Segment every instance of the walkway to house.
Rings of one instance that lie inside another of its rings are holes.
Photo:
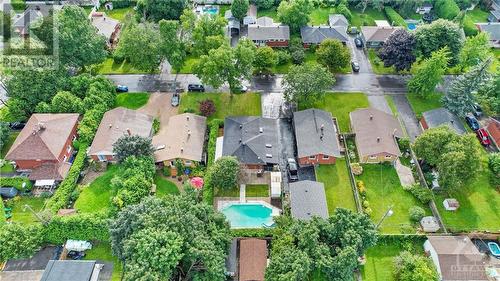
[[[246,185],[244,184],[240,184],[240,202],[242,203],[246,202]]]
[[[400,160],[398,159],[395,164],[395,168],[397,172],[400,182],[403,187],[408,186],[415,184],[415,180],[413,176],[412,170],[408,167],[401,164]]]

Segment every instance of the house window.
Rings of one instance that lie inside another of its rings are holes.
[[[392,158],[392,156],[388,154],[384,156],[386,157],[384,158],[388,159]]]
[[[72,141],[75,141],[76,139],[76,135],[73,135]]]
[[[323,155],[322,159],[323,158],[325,160],[329,159],[329,156],[327,155]]]
[[[104,155],[97,155],[97,156],[99,160],[99,161],[103,162],[106,161],[106,156]]]
[[[311,160],[315,160],[316,158],[316,157],[314,154],[313,156],[309,156],[310,161]]]
[[[66,162],[67,158],[66,154],[63,158],[63,162]]]
[[[369,157],[370,160],[374,160],[377,159],[377,156],[373,156],[373,155]]]
[[[170,165],[171,167],[175,167],[175,161],[170,161]]]

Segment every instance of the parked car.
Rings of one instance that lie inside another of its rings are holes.
[[[469,115],[466,115],[465,119],[470,128],[474,131],[476,131],[480,128],[478,120],[471,114],[467,114]]]
[[[483,111],[479,104],[477,103],[473,103],[472,105],[473,111],[473,115],[477,118],[479,118],[483,116]]]
[[[361,38],[357,37],[354,39],[355,46],[358,48],[362,48],[363,46],[363,42]]]
[[[205,89],[203,85],[201,84],[189,84],[188,87],[188,91],[193,92],[205,92]]]
[[[292,158],[288,158],[287,161],[287,169],[289,177],[289,179],[291,182],[298,181],[298,170],[296,161]]]
[[[479,140],[482,145],[487,146],[491,145],[491,140],[490,140],[488,132],[483,128],[481,128],[476,131],[476,134]]]
[[[359,63],[355,61],[352,61],[351,64],[352,70],[355,72],[359,72],[360,68]]]
[[[13,130],[20,130],[24,128],[26,123],[24,122],[13,122],[9,123],[9,128]]]
[[[116,92],[127,92],[129,91],[127,86],[123,85],[118,85],[116,88]]]
[[[75,260],[80,260],[84,258],[86,254],[82,251],[83,252],[75,251],[69,251],[67,255],[67,257],[72,259]]]
[[[173,95],[171,99],[171,104],[174,108],[175,107],[179,106],[180,102],[180,95],[176,93],[174,94]]]

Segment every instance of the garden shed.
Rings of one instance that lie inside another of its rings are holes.
[[[457,199],[453,198],[448,198],[444,200],[443,203],[444,206],[447,211],[456,211],[460,206],[460,205]]]
[[[281,189],[282,179],[281,172],[271,172],[271,197],[274,198],[280,198],[281,194]]]
[[[434,216],[426,216],[421,219],[420,224],[424,232],[437,232],[440,228],[439,224],[437,220]]]

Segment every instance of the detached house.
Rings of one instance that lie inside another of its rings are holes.
[[[367,48],[377,48],[382,47],[385,42],[394,31],[401,27],[381,26],[361,26],[361,36],[364,43]]]
[[[430,128],[435,128],[441,126],[447,126],[454,131],[459,135],[463,135],[467,132],[464,126],[459,118],[448,110],[444,108],[438,108],[429,111],[423,112],[420,122],[422,129],[426,130]]]
[[[302,166],[322,164],[334,164],[336,160],[336,157],[341,157],[337,129],[333,121],[333,118],[330,112],[317,109],[309,109],[298,112],[295,112],[293,116],[293,121],[297,146],[298,160],[298,164]]]
[[[261,17],[256,19],[256,23],[248,25],[248,33],[247,37],[251,40],[258,46],[283,47],[287,47],[290,37],[290,31],[289,26],[278,23],[274,23],[273,19],[269,17]]]
[[[327,26],[322,25],[318,26],[305,26],[300,29],[302,41],[305,48],[315,45],[319,44],[327,39],[336,39],[340,41],[345,45],[349,40],[347,33],[347,28],[349,24],[347,19],[343,15],[337,14],[333,14],[329,16],[329,25]]]
[[[71,157],[73,153],[72,143],[77,137],[78,114],[33,114],[30,118],[6,155],[6,159],[15,162],[17,170],[29,173],[29,179],[34,181],[43,180],[60,181],[64,179],[69,171],[72,161]]]

